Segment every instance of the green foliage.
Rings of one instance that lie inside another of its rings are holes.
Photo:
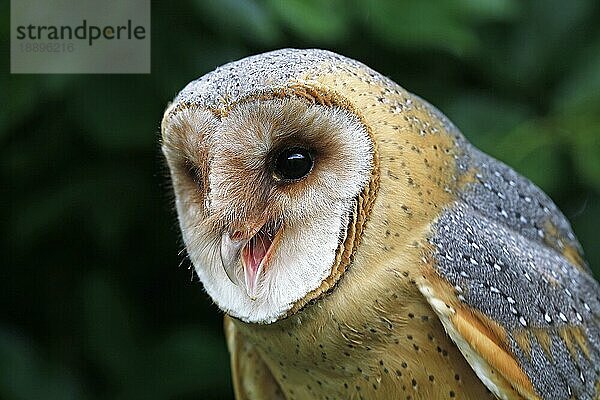
[[[594,238],[600,215],[600,29],[600,4],[596,1],[518,0],[369,0],[363,1],[195,0],[152,4],[152,75],[0,75],[0,152],[0,178],[8,193],[8,204],[0,210],[3,257],[0,334],[0,399],[125,399],[226,398],[232,396],[227,355],[219,312],[205,295],[181,254],[181,247],[166,174],[157,145],[160,120],[166,103],[189,81],[232,59],[281,47],[325,47],[362,61],[443,109],[474,144],[517,169],[547,191],[571,221],[596,275],[600,273],[600,248]],[[0,46],[7,55],[8,21],[0,21]],[[7,1],[0,8],[8,16]]]

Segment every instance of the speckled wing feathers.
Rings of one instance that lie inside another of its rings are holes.
[[[478,311],[482,316],[498,324],[504,347],[510,352],[530,381],[538,397],[546,399],[596,399],[600,373],[600,289],[582,260],[581,249],[564,217],[548,197],[531,183],[503,164],[477,151],[458,137],[456,142],[465,152],[458,157],[457,165],[462,174],[472,174],[472,180],[458,195],[459,201],[445,211],[435,224],[431,241],[434,246],[434,270],[449,286],[452,292],[444,295],[457,299],[458,309],[462,306]]]

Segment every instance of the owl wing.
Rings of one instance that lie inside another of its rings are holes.
[[[235,397],[238,400],[285,400],[285,397],[269,369],[253,345],[248,342],[244,337],[236,328],[235,324],[230,317],[225,316],[224,321],[225,334],[227,339],[227,343],[231,358],[231,366]]]
[[[506,166],[480,153],[473,153],[459,158],[459,168],[473,176],[472,182],[457,194],[458,201],[444,211],[432,227],[431,250],[424,259],[424,269],[416,283],[442,322],[447,332],[484,384],[501,399],[570,399],[591,400],[600,398],[600,288],[583,260],[580,248],[565,218],[543,192]]]

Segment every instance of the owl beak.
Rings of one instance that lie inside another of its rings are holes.
[[[243,274],[243,280],[247,294],[252,300],[256,299],[258,295],[259,283],[265,268],[268,264],[275,247],[279,240],[280,236],[280,231],[279,226],[274,226],[271,224],[262,224],[262,225],[248,231],[245,234],[240,231],[228,232],[224,233],[221,242],[221,259],[224,270],[233,284],[238,285],[242,279],[238,276],[240,271],[239,264],[241,260]]]
[[[250,239],[232,239],[229,233],[225,232],[222,237],[220,247],[220,257],[222,266],[227,276],[232,283],[237,286],[239,284],[238,271],[239,270],[238,265],[240,261],[241,249],[248,243]]]

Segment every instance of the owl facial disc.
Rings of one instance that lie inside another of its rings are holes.
[[[236,229],[233,233],[225,232],[222,237],[220,251],[222,266],[231,282],[238,286],[242,280],[247,294],[252,300],[256,300],[264,269],[268,267],[272,255],[276,249],[279,241],[281,229],[279,224],[267,223],[250,230],[245,233]],[[240,279],[240,275],[243,275],[243,279]]]
[[[361,194],[369,184],[374,166],[374,148],[367,129],[358,114],[339,105],[313,102],[288,90],[290,96],[280,97],[281,91],[275,91],[271,99],[263,92],[256,92],[257,97],[233,104],[222,112],[207,110],[200,104],[180,103],[178,111],[168,112],[163,125],[163,150],[170,167],[180,225],[189,256],[206,291],[222,310],[232,316],[249,323],[272,323],[289,315],[325,293],[344,274],[349,257],[340,255],[342,251],[351,251],[354,241]]]

